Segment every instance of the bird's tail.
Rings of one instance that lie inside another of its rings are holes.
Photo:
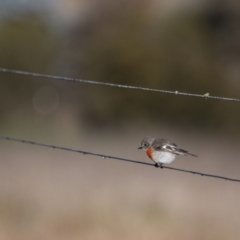
[[[193,154],[188,152],[187,155],[192,155],[190,156],[199,157],[197,155]]]
[[[181,153],[187,156],[188,155],[196,157],[199,157],[196,155],[188,152],[188,151],[181,149],[179,149]]]

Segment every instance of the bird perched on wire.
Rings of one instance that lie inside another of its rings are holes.
[[[141,145],[138,149],[142,149],[145,150],[149,158],[155,162],[155,167],[162,167],[163,164],[168,164],[174,161],[177,156],[180,155],[188,156],[188,155],[196,157],[198,157],[198,156],[180,148],[180,147],[173,143],[165,139],[147,137],[142,140]]]

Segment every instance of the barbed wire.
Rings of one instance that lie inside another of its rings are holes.
[[[208,93],[202,94],[203,95],[199,94],[188,93],[176,91],[172,91],[157,89],[148,88],[135,86],[124,85],[112,83],[101,82],[89,80],[85,80],[76,78],[65,77],[59,76],[49,75],[24,71],[10,69],[0,68],[0,72],[14,74],[23,75],[27,76],[44,78],[58,80],[72,82],[76,82],[90,84],[100,85],[112,87],[122,88],[135,90],[139,90],[155,92],[169,94],[180,95],[190,97],[195,97],[208,99],[212,99],[224,101],[231,101],[240,102],[240,99],[234,98],[222,97],[216,96],[212,96]]]
[[[5,140],[17,142],[45,147],[50,148],[80,153],[84,155],[90,155],[100,157],[103,159],[107,159],[105,158],[111,159],[139,164],[150,166],[156,166],[153,164],[130,159],[112,156],[107,155],[103,154],[95,153],[82,150],[79,150],[66,147],[62,147],[54,145],[43,143],[36,142],[34,141],[16,138],[0,135],[0,139]],[[222,176],[204,173],[195,171],[182,169],[165,166],[161,166],[160,168],[162,169],[166,169],[183,172],[187,173],[191,173],[193,174],[202,176],[215,178],[220,179],[237,182],[240,182],[240,179],[236,179]]]

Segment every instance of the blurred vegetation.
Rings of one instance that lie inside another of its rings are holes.
[[[84,73],[84,78],[109,82],[169,90],[174,90],[202,94],[208,92],[213,95],[222,96],[233,96],[231,87],[224,77],[219,58],[221,58],[218,48],[219,44],[216,36],[216,32],[208,27],[208,21],[199,13],[180,13],[165,19],[153,16],[146,3],[137,8],[130,6],[128,10],[123,3],[123,6],[109,9],[109,13],[106,9],[94,12],[95,19],[88,22],[74,34],[73,50],[84,51],[85,55],[84,68],[80,70],[79,77]],[[119,124],[130,119],[137,123],[144,118],[150,119],[153,124],[165,121],[181,126],[206,127],[212,129],[225,129],[236,128],[236,118],[240,119],[240,114],[235,111],[240,108],[237,104],[174,96],[146,92],[139,92],[130,90],[110,89],[98,87],[89,87],[87,93],[82,96],[81,100],[85,102],[86,122],[102,125],[112,122]]]
[[[17,19],[11,20],[3,20],[0,24],[0,52],[1,56],[0,65],[2,67],[45,73],[51,72],[57,61],[60,51],[65,61],[55,75],[63,75],[65,69],[71,65],[75,71],[71,77],[76,77],[100,81],[154,88],[202,94],[208,93],[218,96],[239,97],[239,90],[227,80],[223,63],[227,53],[221,47],[226,38],[226,34],[228,25],[223,23],[229,22],[229,15],[223,11],[214,16],[215,12],[181,12],[168,16],[158,16],[153,13],[151,2],[120,1],[115,4],[104,4],[92,10],[84,22],[76,23],[67,36],[68,44],[60,49],[62,38],[53,34],[48,26],[37,16],[28,14]],[[233,131],[237,128],[240,117],[239,104],[191,98],[139,91],[117,89],[105,87],[82,85],[53,83],[59,86],[59,93],[65,107],[70,108],[76,113],[80,122],[92,127],[112,126],[118,127],[130,121],[138,123],[144,120],[149,120],[153,123],[166,122],[180,126]],[[0,97],[0,114],[7,117],[9,112],[26,107],[32,108],[32,98],[36,90],[43,84],[43,80],[38,81],[25,77],[1,74],[1,88],[3,93]],[[229,48],[235,49],[229,43]]]
[[[0,55],[2,56],[0,59],[0,66],[3,68],[7,68],[33,72],[47,73],[52,66],[57,54],[57,48],[58,46],[57,41],[47,25],[39,16],[31,14],[26,14],[13,19],[3,19],[0,23]],[[8,120],[9,116],[17,111],[19,116],[28,112],[30,115],[33,111],[32,104],[32,99],[35,92],[39,87],[47,83],[43,80],[39,80],[24,76],[18,75],[1,74],[1,81],[0,108],[1,120]]]

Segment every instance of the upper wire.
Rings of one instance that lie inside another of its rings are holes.
[[[172,91],[157,89],[148,88],[135,86],[124,85],[112,83],[101,82],[89,80],[85,80],[76,78],[65,77],[59,76],[49,75],[24,71],[9,69],[4,68],[0,68],[0,72],[7,73],[22,75],[36,77],[51,79],[59,80],[64,81],[75,82],[91,84],[107,86],[113,87],[124,88],[128,89],[139,90],[155,92],[169,94],[179,95],[191,97],[195,97],[208,99],[212,99],[224,101],[231,101],[240,102],[240,99],[234,98],[223,97],[215,96],[211,96],[209,93],[201,94],[188,93],[176,91]]]
[[[62,147],[54,145],[43,143],[22,139],[16,138],[0,135],[0,139],[5,140],[19,142],[27,144],[30,144],[39,146],[68,151],[80,153],[84,155],[91,155],[95,156],[100,157],[103,159],[107,158],[122,161],[145,165],[150,166],[156,166],[153,164],[130,159],[112,156],[107,155],[103,154],[95,153],[82,150],[79,150],[66,147]],[[162,166],[161,169],[166,169],[188,173],[192,173],[193,174],[202,176],[215,178],[220,179],[237,182],[240,182],[240,179],[236,179],[222,176],[204,173],[195,171],[182,169],[165,166]]]

